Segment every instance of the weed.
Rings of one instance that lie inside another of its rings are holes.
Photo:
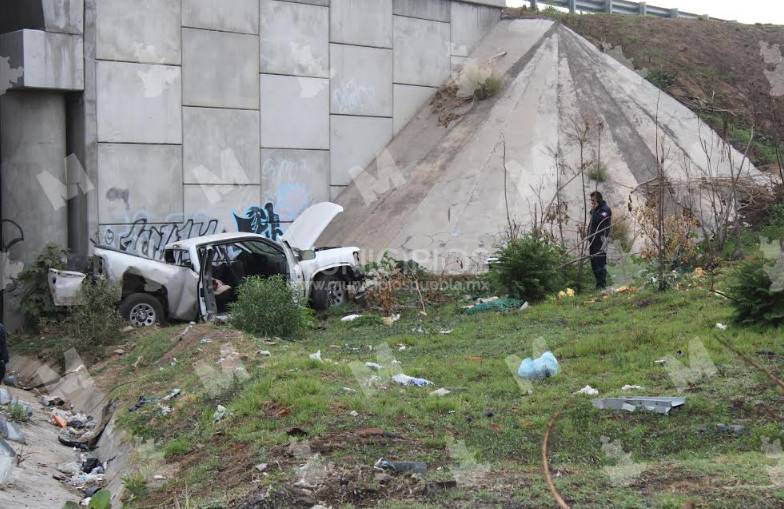
[[[468,63],[457,78],[458,92],[459,97],[473,97],[478,100],[484,100],[494,96],[502,89],[504,82],[503,78],[492,65],[479,65]]]
[[[21,423],[29,421],[29,417],[27,411],[24,406],[18,403],[13,403],[9,408],[9,419],[12,421]]]
[[[142,475],[137,473],[132,475],[125,476],[122,478],[123,486],[130,495],[131,500],[139,500],[145,497],[148,492],[147,482]]]
[[[740,263],[731,275],[727,293],[731,297],[733,306],[735,310],[735,318],[738,322],[746,324],[756,324],[774,326],[784,323],[784,291],[774,291],[773,283],[766,269],[765,260],[760,257],[754,257]]]
[[[672,87],[676,82],[677,78],[675,74],[671,73],[661,68],[648,71],[647,79],[658,88],[665,91]]]
[[[120,286],[106,279],[100,278],[93,281],[86,279],[82,284],[78,299],[78,305],[73,308],[71,313],[66,320],[66,328],[80,349],[109,343],[117,338],[123,324],[124,323],[116,308],[121,296],[121,290]]]
[[[304,307],[300,305],[295,291],[282,276],[277,275],[268,278],[256,277],[251,277],[244,280],[238,289],[238,300],[230,305],[232,324],[239,329],[255,335],[289,337],[293,336],[299,332],[305,327],[309,320],[307,312]]]
[[[56,318],[56,310],[49,291],[48,276],[49,269],[64,269],[67,250],[51,243],[37,256],[33,263],[25,268],[17,277],[22,286],[22,296],[20,302],[20,310],[24,315],[27,325],[33,328],[37,328],[43,320]]]
[[[596,182],[601,183],[608,181],[608,172],[606,166],[602,164],[595,164],[587,171],[586,176],[590,179]]]

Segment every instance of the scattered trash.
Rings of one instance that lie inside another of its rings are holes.
[[[361,317],[363,315],[357,314],[351,314],[341,318],[341,322],[350,322],[355,320]]]
[[[726,331],[728,327],[727,326],[726,324],[720,323],[716,323],[715,328],[724,331]]]
[[[624,410],[629,412],[633,412],[638,410],[666,415],[674,408],[684,405],[686,400],[682,397],[631,397],[629,398],[610,398],[593,400],[592,403],[595,408],[601,409]]]
[[[407,348],[407,346],[403,344],[398,344],[398,350],[401,351],[406,350]]]
[[[445,396],[451,393],[452,392],[445,388],[440,388],[431,392],[430,391],[430,396],[434,396],[441,397]]]
[[[518,369],[517,374],[522,378],[529,380],[542,380],[549,377],[557,376],[559,369],[558,361],[550,351],[546,351],[538,359],[527,358],[522,361]]]
[[[218,405],[213,415],[213,420],[214,422],[218,422],[222,420],[227,416],[228,412],[228,411],[224,406],[220,405]]]
[[[382,367],[380,364],[373,362],[367,362],[366,361],[365,366],[375,371],[382,369]]]
[[[16,375],[12,374],[7,374],[3,379],[3,383],[8,386],[11,387],[16,387],[17,385],[17,379]]]
[[[200,340],[200,344],[208,344],[212,342],[212,339],[208,337],[205,337]]]
[[[526,301],[520,306],[519,311],[524,311],[528,309],[530,307],[528,302]]]
[[[356,393],[357,391],[355,389],[347,387],[343,387],[342,389],[344,392],[351,393]]]
[[[383,323],[388,326],[392,325],[400,319],[400,314],[393,314],[393,315],[386,317],[383,318]]]
[[[642,387],[638,385],[627,385],[629,384],[625,385],[622,388],[623,391],[636,390],[642,389]]]
[[[112,352],[116,355],[121,356],[125,354],[125,352],[123,349],[119,348],[117,349],[116,349]]]
[[[319,362],[323,362],[321,356],[321,352],[319,349],[317,352],[309,355],[309,358],[312,360]]]
[[[0,415],[0,437],[8,440],[22,444],[26,444],[26,441],[24,435],[14,423],[10,422],[2,415]]]
[[[419,387],[433,385],[433,382],[422,378],[411,377],[407,375],[401,373],[393,376],[392,379],[395,383],[405,386],[415,386]]]
[[[44,395],[39,398],[39,402],[40,402],[42,406],[47,407],[53,407],[51,406],[61,407],[65,405],[65,401],[61,398],[57,397],[52,397]]]
[[[494,417],[494,412],[493,412],[490,410],[485,410],[487,411],[483,412],[483,416],[487,418],[491,418]]]
[[[482,298],[478,298],[476,303],[483,304],[495,302],[499,300],[502,300],[497,296],[493,296],[492,297]]]
[[[256,464],[255,468],[257,471],[262,472],[266,471],[268,468],[268,464],[266,463],[262,463],[257,465]]]
[[[575,296],[575,292],[572,288],[568,288],[564,291],[559,291],[558,296],[559,299],[562,299],[568,297],[570,298]]]
[[[493,300],[483,300],[481,298],[479,303],[473,306],[466,308],[465,312],[468,314],[473,314],[485,312],[496,311],[501,312],[520,309],[524,303],[522,300],[511,298],[496,298]]]
[[[305,436],[309,433],[303,429],[298,427],[292,427],[287,430],[287,435],[292,436],[296,436],[300,437]]]
[[[427,471],[427,465],[423,462],[413,462],[391,461],[381,457],[374,465],[374,469],[382,471],[392,471],[398,473],[405,473],[409,472],[419,474],[425,474]]]
[[[356,417],[360,414],[357,411],[353,410],[348,414],[353,417]]]
[[[61,428],[66,428],[67,424],[66,420],[62,417],[58,415],[51,415],[52,423]]]
[[[177,388],[175,388],[170,391],[167,395],[162,398],[162,401],[168,401],[174,398],[175,398],[181,394],[181,389]]]
[[[267,350],[260,350],[256,353],[259,355],[265,357],[271,357],[271,352]]]
[[[439,332],[440,334],[445,335],[451,334],[453,331],[453,329],[441,329]]]
[[[582,394],[590,396],[594,396],[599,394],[599,391],[597,389],[593,388],[589,385],[586,385],[581,389],[573,393],[573,394],[577,395],[578,394]]]
[[[666,364],[667,360],[666,358],[662,358],[654,361],[655,364]]]

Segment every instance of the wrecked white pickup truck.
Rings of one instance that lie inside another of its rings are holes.
[[[283,275],[300,291],[303,298],[318,310],[347,302],[351,289],[356,289],[363,278],[360,268],[359,249],[354,247],[313,249],[314,244],[324,229],[344,209],[335,203],[324,202],[308,207],[291,225],[278,242],[253,233],[232,232],[192,238],[171,243],[165,247],[163,262],[111,249],[98,247],[94,249],[94,275],[119,283],[123,291],[119,307],[120,314],[134,326],[150,326],[170,319],[190,321],[200,317],[209,320],[226,310],[226,305],[236,299],[236,290],[245,277]],[[76,306],[78,292],[87,274],[51,269],[49,275],[49,285],[56,306]]]

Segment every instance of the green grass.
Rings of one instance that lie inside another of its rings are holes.
[[[330,444],[321,453],[326,460],[349,473],[365,469],[358,482],[373,485],[371,467],[379,457],[427,462],[426,480],[449,479],[458,460],[450,456],[447,446],[452,440],[463,441],[468,452],[492,471],[489,480],[430,496],[376,492],[377,507],[550,507],[554,506],[541,474],[541,440],[549,418],[557,411],[563,412],[551,441],[551,466],[558,488],[575,508],[628,507],[680,508],[689,499],[701,507],[780,507],[784,502],[784,489],[770,487],[761,441],[784,439],[780,421],[781,398],[767,378],[743,364],[713,338],[719,332],[758,361],[781,370],[781,331],[732,328],[725,332],[715,331],[715,322],[729,323],[731,311],[722,299],[697,286],[660,294],[646,291],[611,296],[589,295],[535,305],[524,313],[464,315],[455,303],[429,309],[426,317],[411,311],[389,328],[372,319],[344,324],[334,315],[296,341],[270,345],[223,327],[200,326],[214,339],[209,345],[181,346],[174,366],[163,350],[174,348],[184,324],[142,335],[124,360],[118,362],[119,380],[133,380],[111,394],[130,403],[142,395],[162,395],[175,386],[183,389],[171,415],[162,416],[153,403],[134,413],[120,411],[120,425],[152,443],[162,452],[161,465],[179,465],[179,472],[162,488],[150,489],[143,502],[129,507],[165,507],[188,488],[195,507],[240,496],[252,488],[293,483],[301,463],[285,453],[291,439],[285,431],[294,426],[307,430],[311,444]],[[588,397],[572,394],[586,384],[598,388],[602,397],[620,395],[624,384],[642,385],[641,395],[681,395],[657,359],[671,355],[686,363],[689,342],[696,337],[701,339],[719,373],[685,389],[686,405],[668,416],[596,410]],[[386,362],[376,354],[386,344],[406,375],[424,377],[436,383],[432,388],[399,387],[393,384],[366,395],[352,372],[351,363]],[[509,355],[530,356],[535,339],[542,338],[560,361],[562,373],[535,386],[532,395],[522,391],[504,359]],[[208,391],[194,368],[199,362],[220,370],[221,346],[228,344],[237,350],[250,377]],[[602,438],[619,443],[634,463],[646,463],[646,469],[628,486],[614,485],[604,469],[618,463],[604,452]],[[379,427],[402,436],[397,440],[362,440],[351,433],[364,427]],[[745,425],[748,431],[738,436],[699,430],[720,423]],[[232,412],[224,421],[213,423],[212,414],[219,403]],[[441,398],[428,396],[431,389],[448,387],[453,393]],[[262,462],[272,465],[267,476],[259,476],[252,466]],[[328,500],[334,507],[351,507],[352,499]],[[137,371],[130,365],[142,354],[148,362]],[[308,356],[320,349],[324,362],[311,361]],[[254,355],[258,348],[272,351],[271,358]],[[779,357],[757,356],[762,349],[777,352]]]

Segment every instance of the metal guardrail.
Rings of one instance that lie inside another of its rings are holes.
[[[632,15],[646,15],[668,18],[703,19],[709,19],[708,15],[700,15],[682,11],[676,8],[674,9],[665,8],[649,5],[645,2],[636,2],[628,0],[536,0],[536,3],[565,8],[573,13],[578,11],[582,12],[597,13],[612,13]]]

